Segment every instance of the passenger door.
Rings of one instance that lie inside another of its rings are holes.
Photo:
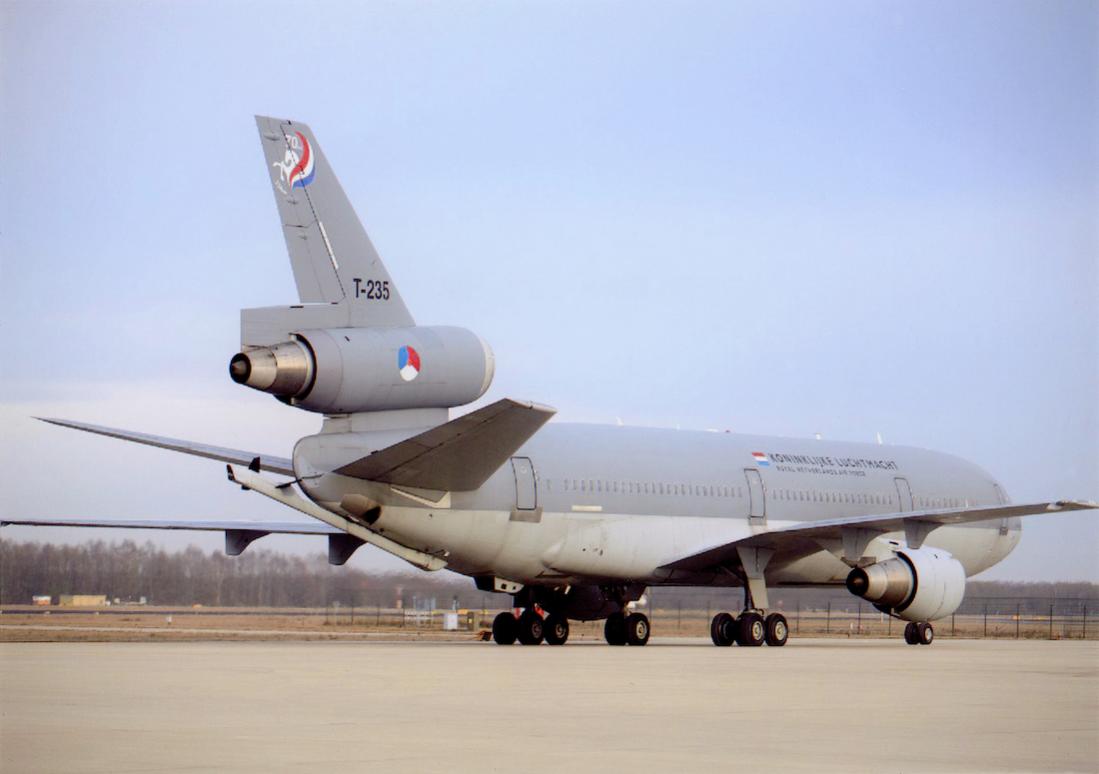
[[[749,524],[766,524],[766,509],[765,488],[760,473],[757,469],[744,469],[748,486],[749,504]]]
[[[516,493],[516,510],[535,510],[537,506],[537,489],[533,464],[529,457],[512,457],[511,462],[515,481]]]
[[[899,499],[899,504],[898,511],[903,512],[913,511],[913,500],[910,486],[908,480],[902,477],[896,477],[894,480]]]

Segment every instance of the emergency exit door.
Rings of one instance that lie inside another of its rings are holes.
[[[516,494],[516,510],[533,510],[537,508],[537,491],[533,464],[530,458],[524,457],[512,457],[511,462],[515,480]]]

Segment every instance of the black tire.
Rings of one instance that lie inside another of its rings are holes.
[[[569,637],[570,629],[568,619],[562,616],[552,614],[545,619],[544,626],[544,640],[549,645],[561,645],[565,644]]]
[[[532,610],[528,609],[523,612],[518,620],[518,641],[524,645],[538,645],[542,642],[544,635],[544,621],[541,615]]]
[[[607,644],[614,646],[626,645],[626,630],[625,617],[620,613],[610,615],[606,620],[604,627],[604,634]]]
[[[732,645],[736,638],[736,619],[730,614],[726,612],[716,614],[712,620],[710,629],[712,642],[717,646],[722,647],[727,647]]]
[[[495,618],[492,625],[492,637],[494,642],[499,645],[512,645],[516,641],[518,633],[518,623],[513,613],[509,612],[501,612]]]
[[[744,612],[737,619],[737,636],[736,641],[738,645],[749,647],[757,647],[762,645],[766,638],[766,627],[763,617],[757,613],[751,612]]]
[[[919,644],[918,626],[915,622],[911,622],[906,625],[904,631],[904,639],[907,644],[912,645]]]
[[[932,625],[929,623],[919,623],[917,626],[917,637],[919,645],[931,645],[934,639],[934,633]]]
[[[765,620],[765,641],[768,646],[773,646],[780,647],[785,645],[789,635],[787,622],[784,616],[780,613],[771,613]]]
[[[649,639],[651,631],[649,620],[644,614],[638,613],[632,613],[625,620],[625,628],[627,644],[633,646],[642,646],[646,645]]]

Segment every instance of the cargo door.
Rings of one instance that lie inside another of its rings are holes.
[[[537,506],[537,490],[533,465],[531,459],[527,457],[512,457],[511,462],[515,481],[516,493],[516,510],[535,510]]]

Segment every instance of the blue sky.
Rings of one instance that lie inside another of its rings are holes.
[[[260,112],[310,123],[419,322],[469,326],[494,346],[499,370],[485,401],[513,395],[554,405],[562,420],[743,431],[912,444],[960,454],[994,473],[1017,501],[1099,495],[1099,5],[1084,2],[852,3],[464,3],[6,2],[1,9],[3,180],[0,202],[0,344],[5,514],[285,518],[285,514],[226,485],[219,465],[73,434],[31,422],[30,414],[56,415],[284,454],[317,420],[228,382],[226,364],[238,345],[238,309],[297,300],[251,116]],[[985,577],[1099,580],[1099,520],[1086,514],[1030,520],[1021,549]],[[321,550],[321,542],[268,539],[258,545]],[[394,566],[365,550],[354,561],[370,568]],[[37,537],[87,539],[51,529]]]

